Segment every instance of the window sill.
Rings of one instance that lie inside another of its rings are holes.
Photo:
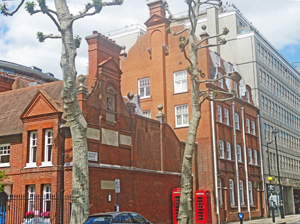
[[[231,205],[231,208],[237,208],[237,206],[235,205]]]
[[[182,91],[174,92],[173,94],[175,95],[184,93],[188,93],[187,89],[186,91]]]
[[[37,167],[36,163],[26,163],[26,167],[24,167],[25,169],[30,168],[37,168]]]
[[[10,163],[0,163],[0,168],[5,167],[10,167]]]
[[[140,97],[140,100],[149,99],[152,97],[150,96],[143,96],[145,97]]]
[[[175,126],[175,129],[184,128],[188,128],[189,126],[190,125],[185,125],[183,126]]]
[[[38,167],[52,167],[53,166],[52,162],[42,162],[41,166]]]

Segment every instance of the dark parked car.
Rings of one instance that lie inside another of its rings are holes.
[[[137,224],[135,223],[144,224],[153,224],[137,213],[133,212],[109,212],[107,213],[102,213],[91,215],[89,217],[85,224],[113,224],[124,223],[128,223]]]

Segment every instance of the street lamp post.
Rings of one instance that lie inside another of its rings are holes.
[[[268,179],[271,185],[271,181],[274,179],[271,177],[270,164],[270,159],[269,148],[269,144],[273,143],[273,141],[269,142],[267,142],[267,147],[268,163],[268,169],[269,175]],[[267,187],[267,197],[268,213],[268,217],[270,217],[270,211],[269,196],[269,190]]]
[[[283,196],[281,182],[280,174],[279,161],[278,151],[277,144],[277,139],[278,129],[275,129],[273,132],[275,139],[275,146],[277,161],[277,166],[278,176],[278,180],[280,191],[280,207],[279,205],[281,217],[282,219],[285,218],[283,206]]]

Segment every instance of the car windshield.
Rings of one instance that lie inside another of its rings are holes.
[[[110,216],[103,216],[99,217],[91,217],[84,223],[87,224],[111,224],[112,222],[112,217]]]

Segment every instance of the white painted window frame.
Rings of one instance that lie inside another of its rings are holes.
[[[182,70],[180,71],[174,72],[174,93],[183,93],[188,91],[187,84],[187,70]]]

